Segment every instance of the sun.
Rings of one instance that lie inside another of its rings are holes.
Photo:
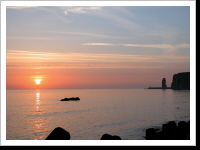
[[[35,82],[38,86],[41,82],[41,79],[37,78],[36,80],[35,78]]]

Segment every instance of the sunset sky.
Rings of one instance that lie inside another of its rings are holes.
[[[173,74],[190,71],[190,6],[115,6],[71,7],[63,6],[58,7],[54,6],[49,7],[39,6],[41,7],[8,6],[6,13],[6,57],[6,83],[7,89],[64,88],[144,88],[150,86],[161,86],[162,77],[167,79],[167,86],[171,86]]]

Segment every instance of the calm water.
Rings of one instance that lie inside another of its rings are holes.
[[[190,91],[159,90],[137,89],[60,89],[58,90],[7,90],[7,100],[6,129],[7,140],[44,140],[54,128],[59,126],[67,130],[71,135],[71,140],[99,140],[104,133],[119,135],[124,140],[144,140],[145,132],[145,128],[160,126],[164,123],[171,120],[179,121],[180,120],[190,120]],[[80,97],[81,101],[67,101],[63,102],[59,100],[66,97]]]

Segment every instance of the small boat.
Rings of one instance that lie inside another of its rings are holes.
[[[72,98],[66,98],[60,100],[62,101],[77,101],[81,99],[78,97],[70,97]]]

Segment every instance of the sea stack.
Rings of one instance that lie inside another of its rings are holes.
[[[162,80],[162,89],[166,89],[167,87],[166,83],[166,79],[164,77]]]

